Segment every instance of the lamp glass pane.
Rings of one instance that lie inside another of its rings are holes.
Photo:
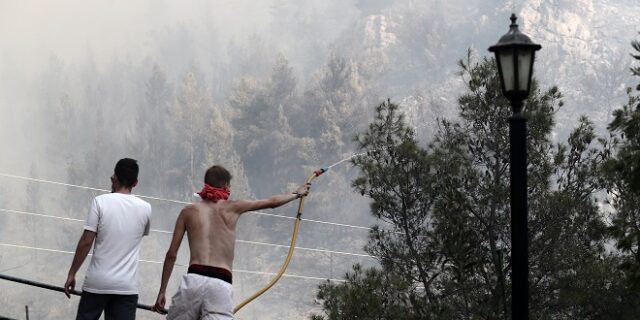
[[[497,54],[501,68],[504,85],[504,90],[507,92],[514,90],[515,83],[514,66],[514,61],[513,50],[506,50]]]
[[[518,59],[518,69],[519,73],[518,78],[518,86],[520,91],[529,91],[529,83],[532,65],[533,51],[531,50],[519,50],[517,55]]]

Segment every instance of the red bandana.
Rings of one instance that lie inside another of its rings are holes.
[[[220,188],[205,184],[201,191],[197,193],[203,200],[216,202],[219,200],[227,200],[230,195],[230,190],[227,188]]]

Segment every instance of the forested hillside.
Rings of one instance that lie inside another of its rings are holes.
[[[389,97],[406,116],[407,126],[415,130],[416,145],[426,147],[438,133],[438,119],[458,119],[458,100],[467,90],[456,61],[467,57],[468,49],[479,60],[507,29],[511,12],[518,14],[521,30],[541,45],[535,72],[541,88],[560,87],[565,105],[555,113],[556,125],[549,129],[550,142],[565,141],[584,113],[588,115],[600,133],[612,119],[612,111],[628,101],[624,90],[633,83],[629,42],[637,37],[640,9],[633,1],[582,0],[478,1],[449,0],[409,1],[246,1],[234,2],[188,1],[184,3],[145,1],[133,4],[92,5],[70,0],[56,4],[0,4],[0,65],[0,143],[5,151],[0,159],[0,173],[108,190],[114,163],[124,156],[140,160],[140,182],[134,193],[173,201],[149,200],[154,209],[153,232],[143,243],[141,259],[160,262],[168,245],[175,218],[184,202],[194,201],[192,194],[201,188],[205,167],[219,163],[233,171],[232,198],[255,198],[292,190],[318,167],[330,165],[360,152],[355,136],[366,131],[374,120],[375,108]],[[360,254],[356,255],[298,250],[288,273],[312,278],[287,278],[239,314],[239,319],[301,319],[321,309],[314,298],[322,278],[341,279],[354,263],[379,265],[362,250],[368,242],[368,229],[377,221],[370,213],[370,200],[351,186],[361,171],[346,161],[315,180],[303,218],[348,225],[303,222],[299,243],[301,247]],[[99,191],[4,176],[0,180],[0,234],[0,272],[62,286],[72,257],[64,252],[36,250],[25,247],[73,251],[82,228],[83,221],[91,200]],[[25,305],[30,305],[33,318],[67,318],[76,311],[77,299],[67,300],[61,295],[2,282],[0,286],[0,315],[22,317]],[[287,245],[291,234],[291,219],[252,214],[243,218],[237,235],[240,240]],[[286,255],[285,248],[238,243],[234,269],[256,272],[275,272]],[[141,263],[141,303],[152,303],[158,288],[161,265]],[[234,281],[236,302],[241,300],[270,279],[267,275],[237,272]],[[296,208],[291,205],[268,213],[292,217]],[[184,267],[176,268],[169,291],[176,287]],[[9,210],[63,217],[68,220],[10,212]],[[187,264],[187,249],[182,247],[178,263]],[[155,315],[140,311],[140,319],[156,319]]]

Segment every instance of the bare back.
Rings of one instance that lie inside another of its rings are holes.
[[[231,270],[234,257],[235,237],[235,230],[239,214],[230,209],[230,204],[234,202],[222,200],[216,203],[210,202],[202,202],[187,206],[183,212],[184,216],[184,223],[188,239],[190,251],[190,265],[195,264],[199,264],[219,267]]]
[[[204,201],[199,203],[187,205],[180,213],[177,218],[171,242],[164,261],[160,288],[154,309],[156,311],[164,310],[167,285],[177,258],[178,252],[186,231],[190,250],[190,265],[197,264],[223,268],[231,271],[234,257],[235,237],[236,224],[241,214],[246,212],[278,207],[308,194],[310,183],[296,189],[295,193],[275,195],[266,199],[254,200],[220,200],[216,202]],[[230,188],[227,182],[226,188]]]
[[[177,220],[172,241],[168,254],[175,255],[185,232],[188,238],[190,250],[190,265],[197,264],[225,268],[231,271],[234,257],[235,237],[236,224],[241,214],[245,212],[278,207],[308,193],[308,185],[299,187],[299,192],[295,194],[283,194],[273,196],[267,199],[255,200],[221,200],[215,203],[206,201],[186,206],[180,214]]]

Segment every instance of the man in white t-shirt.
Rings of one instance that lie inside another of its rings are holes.
[[[125,158],[118,161],[111,177],[112,193],[98,196],[94,198],[84,227],[84,231],[78,243],[74,258],[65,285],[65,292],[68,298],[75,285],[75,276],[85,259],[95,241],[92,258],[83,285],[83,292],[78,308],[76,320],[98,319],[104,310],[106,320],[115,319],[121,320],[135,319],[138,297],[137,275],[139,251],[142,237],[148,235],[150,228],[151,208],[150,204],[132,195],[132,189],[136,186],[139,168],[136,160]]]

